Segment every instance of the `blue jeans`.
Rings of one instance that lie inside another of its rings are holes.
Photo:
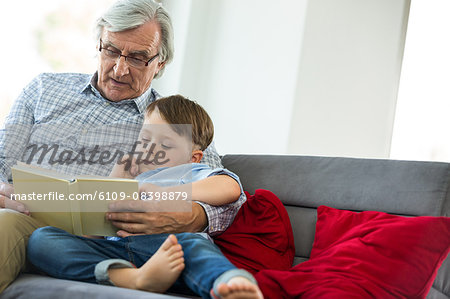
[[[94,274],[94,269],[98,263],[108,259],[121,259],[131,262],[137,267],[141,267],[158,249],[168,236],[168,234],[133,236],[122,238],[117,241],[102,239],[91,239],[73,235],[55,227],[42,227],[33,232],[29,240],[27,252],[29,261],[39,270],[51,276],[58,278],[96,283],[96,278]],[[185,286],[204,298],[210,298],[209,293],[217,277],[228,270],[237,269],[223,255],[218,247],[204,237],[191,233],[175,234],[184,251],[185,268],[176,282],[173,289],[181,289]]]

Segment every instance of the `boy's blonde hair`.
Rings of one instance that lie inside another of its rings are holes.
[[[174,96],[165,97],[155,101],[148,106],[146,111],[146,115],[149,116],[154,110],[158,109],[161,117],[170,124],[175,126],[172,126],[175,132],[182,136],[186,136],[188,133],[188,129],[184,126],[176,126],[178,124],[187,124],[192,126],[192,140],[194,144],[200,147],[200,150],[204,151],[209,146],[213,139],[214,133],[214,127],[211,119],[205,110],[198,104],[180,95],[172,95]]]

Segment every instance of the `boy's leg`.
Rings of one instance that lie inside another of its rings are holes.
[[[185,255],[184,264],[178,253],[182,253],[180,246],[176,243],[177,239],[174,235],[161,234],[130,237],[129,246],[139,269],[110,269],[108,278],[116,285],[124,287],[141,289],[156,292],[164,292],[175,280],[183,268],[178,266],[183,265],[185,269],[182,273],[182,279],[177,281],[178,287],[185,286],[205,298],[209,298],[214,295],[223,298],[262,298],[262,295],[252,275],[246,271],[238,269],[229,262],[212,242],[197,234],[188,233],[176,234],[182,243],[183,251],[188,251],[190,255]],[[172,269],[168,269],[167,264],[172,263]],[[165,254],[171,249],[171,254]],[[140,277],[140,282],[136,285]]]
[[[232,298],[239,294],[244,294],[249,298],[263,298],[252,275],[244,270],[238,269],[221,253],[220,249],[209,240],[197,234],[187,233],[175,234],[184,251],[185,263],[185,269],[182,273],[181,277],[189,288],[204,298],[209,298],[214,285],[216,290],[216,294],[223,297]]]
[[[0,267],[1,271],[0,278],[0,293],[16,278],[20,271],[24,271],[26,268],[26,248],[28,240],[32,232],[43,225],[31,217],[9,209],[0,209],[0,238],[2,246],[0,249]]]
[[[130,266],[132,265],[127,262],[130,257],[126,248],[126,241],[122,240],[116,241],[111,241],[103,239],[91,239],[73,235],[54,227],[47,226],[37,229],[30,237],[27,250],[28,258],[31,264],[37,269],[51,276],[58,278],[82,281],[96,283],[95,270],[96,265],[105,260],[112,259],[116,259],[116,264],[126,263]]]
[[[258,299],[262,299],[263,297],[261,290],[260,290],[254,277],[247,271],[239,273],[234,271],[244,271],[242,270],[231,270],[224,273],[215,280],[214,286],[210,293],[212,298],[233,299],[237,298]]]
[[[139,270],[151,262],[151,258],[160,246],[168,235],[158,235],[129,237],[130,241],[123,239],[119,241],[111,241],[99,239],[89,239],[72,235],[62,230],[51,227],[44,227],[35,231],[28,242],[28,257],[33,265],[40,270],[54,277],[91,282],[95,282],[99,276],[102,283],[110,282],[114,284],[114,281],[109,281],[118,273],[110,266],[132,267],[126,260],[130,259],[134,264],[139,265],[140,269],[124,269],[120,271],[135,271]],[[231,272],[244,270],[238,270],[223,256],[218,248],[208,240],[196,234],[185,233],[177,235],[182,243],[184,251],[190,253],[185,256],[186,268],[182,275],[185,283],[195,292],[205,298],[209,298],[211,290],[215,281],[220,276],[227,276]],[[245,276],[238,273],[222,280],[226,284],[224,289],[223,284],[218,286],[218,294],[226,298],[233,298],[237,294],[250,294],[249,298],[258,298],[254,292],[235,292],[244,289],[238,285],[233,287],[233,283],[240,283]],[[149,278],[160,278],[160,282],[169,286],[172,282],[164,278],[164,274],[154,271]],[[161,261],[161,257],[155,254],[156,265]],[[98,275],[98,268],[102,268],[102,264],[107,266],[100,269],[103,275]],[[150,259],[146,264],[146,259]]]
[[[60,229],[48,226],[36,230],[30,238],[28,245],[28,257],[31,263],[39,270],[51,276],[58,278],[97,283],[158,292],[163,292],[169,288],[178,277],[184,266],[181,247],[176,241],[175,235],[172,239],[160,235],[142,236],[125,238],[117,241],[111,241],[103,239],[91,239],[72,235]],[[141,266],[138,270],[134,265]],[[183,267],[179,267],[180,261]],[[128,260],[132,261],[132,265]]]
[[[153,256],[138,269],[125,268],[104,270],[103,262],[97,265],[96,269],[108,276],[110,282],[117,286],[148,291],[161,293],[170,288],[180,275],[181,272],[184,268],[183,252],[174,235],[169,235]]]

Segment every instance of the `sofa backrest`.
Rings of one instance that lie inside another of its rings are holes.
[[[236,173],[240,178],[245,190],[253,194],[256,189],[267,189],[276,194],[284,204],[289,214],[294,234],[296,253],[295,264],[308,259],[314,239],[317,207],[321,205],[326,205],[335,208],[357,211],[372,210],[402,215],[415,216],[450,216],[450,163],[344,158],[277,155],[226,155],[222,157],[223,166]]]

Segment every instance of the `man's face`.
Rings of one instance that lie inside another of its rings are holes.
[[[192,162],[191,161],[193,150],[193,144],[191,139],[185,136],[178,135],[166,121],[162,119],[158,110],[156,109],[149,115],[145,117],[144,124],[139,135],[139,144],[136,149],[139,152],[143,153],[142,157],[142,161],[139,165],[139,173],[140,173],[162,167],[170,167]],[[156,155],[163,155],[163,158],[157,159]],[[157,164],[158,160],[159,162],[166,161],[164,164]]]
[[[124,57],[113,59],[108,58],[103,49],[99,56],[98,65],[98,76],[97,87],[104,98],[116,102],[127,99],[135,98],[143,94],[149,87],[154,76],[160,71],[164,64],[159,62],[158,57],[148,64],[148,66],[138,67],[130,66]],[[110,32],[105,29],[102,34],[102,48],[108,49],[117,52],[121,52],[122,55],[130,55],[136,58],[147,61],[158,53],[160,42],[160,27],[156,22],[150,21],[134,29],[120,32]]]

